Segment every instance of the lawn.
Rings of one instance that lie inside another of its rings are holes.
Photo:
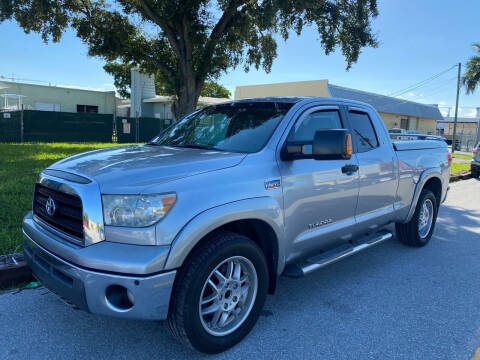
[[[457,158],[461,159],[470,160],[472,159],[472,154],[465,154],[455,153],[451,155],[454,157],[452,158]]]
[[[451,166],[451,174],[453,174],[460,171],[465,170],[470,170],[470,164],[466,163],[467,164],[461,163],[452,163]]]
[[[103,143],[80,144],[54,143],[16,144],[0,144],[0,254],[4,254],[21,251],[21,222],[24,215],[31,210],[33,187],[39,172],[54,162],[69,156],[86,151],[113,146],[119,146],[119,144]]]

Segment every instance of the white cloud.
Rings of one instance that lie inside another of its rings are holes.
[[[440,109],[440,111],[442,115],[442,116],[447,117],[449,113],[448,110],[449,109],[442,108],[444,109]]]
[[[474,108],[470,109],[467,110],[466,108],[463,112],[462,110],[462,116],[467,117],[475,117],[476,115],[476,109]]]

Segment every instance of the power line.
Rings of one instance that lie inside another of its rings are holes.
[[[458,66],[456,65],[453,66],[426,79],[417,83],[413,84],[408,87],[394,92],[390,94],[387,95],[390,96],[396,97],[425,85],[426,84],[432,81],[446,73],[456,67]]]
[[[42,83],[50,84],[50,82],[41,80],[28,79],[15,77],[16,74],[11,74],[13,75],[9,77],[9,76],[0,75],[0,79],[15,81],[28,81]]]
[[[447,80],[441,82],[440,85],[427,90],[426,92],[422,92],[422,94],[410,98],[408,99],[413,101],[427,98],[433,95],[439,94],[448,89],[445,88],[452,85],[452,80],[456,80],[456,75],[455,77],[447,79]],[[441,90],[442,91],[437,91],[437,90]]]
[[[416,98],[410,99],[404,99],[404,101],[396,102],[402,99],[391,100],[385,104],[382,104],[387,108],[391,108],[392,106],[396,106],[411,102],[427,106],[434,106],[431,104],[419,103],[418,100],[425,100],[426,95],[425,97],[414,99]],[[441,86],[434,89],[435,90],[437,90],[451,84],[445,84]],[[432,94],[441,93],[441,91],[439,92],[434,91],[434,92],[428,94],[427,96],[431,96]]]

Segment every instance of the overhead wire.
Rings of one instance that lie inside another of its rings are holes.
[[[397,97],[403,94],[421,87],[426,85],[427,84],[443,75],[458,66],[457,64],[456,64],[432,76],[417,83],[411,85],[407,87],[393,92],[386,96]]]

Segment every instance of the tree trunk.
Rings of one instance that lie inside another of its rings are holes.
[[[201,89],[204,86],[198,86],[198,82],[193,79],[185,79],[184,84],[181,85],[177,92],[177,98],[173,106],[173,110],[176,121],[196,109]]]

